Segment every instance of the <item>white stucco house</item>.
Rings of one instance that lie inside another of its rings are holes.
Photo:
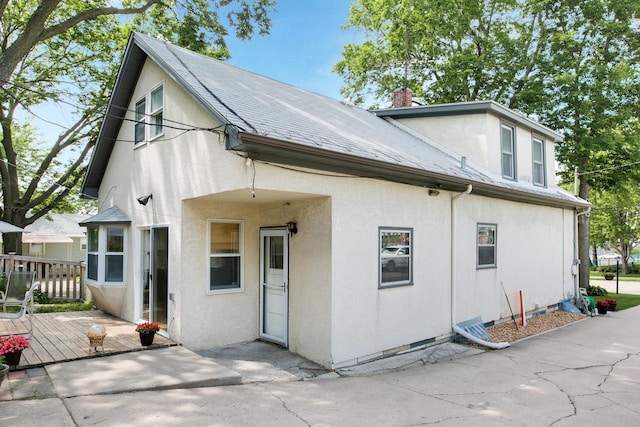
[[[551,308],[575,290],[575,215],[589,204],[555,186],[554,145],[561,137],[553,131],[492,102],[426,107],[403,107],[371,112],[258,75],[134,32],[127,47],[83,186],[85,196],[99,198],[100,213],[82,222],[88,233],[88,285],[99,307],[126,320],[157,320],[169,337],[194,350],[258,339],[274,342],[327,367],[345,366],[451,338],[454,324],[480,315],[486,323],[511,316],[501,287],[524,290],[526,311]]]

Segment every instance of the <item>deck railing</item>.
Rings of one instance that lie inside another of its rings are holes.
[[[8,254],[0,254],[0,280],[8,276],[9,271],[13,270],[36,271],[35,280],[40,282],[40,290],[47,293],[48,297],[53,300],[84,300],[86,295],[85,282],[85,262],[79,262],[58,260],[21,256],[12,253]]]

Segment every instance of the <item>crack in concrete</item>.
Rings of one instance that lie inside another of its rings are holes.
[[[286,412],[291,415],[298,419],[306,425],[306,426],[311,427],[312,425],[310,423],[297,413],[289,408],[287,404],[283,399],[272,392],[269,392],[269,394],[279,401]]]

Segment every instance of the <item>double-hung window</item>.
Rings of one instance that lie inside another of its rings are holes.
[[[164,133],[163,118],[164,95],[163,84],[151,91],[150,98],[150,138],[154,138]]]
[[[542,186],[546,186],[546,176],[545,171],[546,167],[545,163],[544,140],[537,137],[532,137],[532,176],[534,185]]]
[[[243,227],[242,221],[222,220],[210,220],[208,237],[209,243],[209,292],[228,292],[241,291],[243,287],[242,279]]]
[[[413,228],[405,228],[379,227],[379,272],[379,288],[387,287],[413,285],[413,280],[412,259],[413,249],[412,242],[413,232]]]
[[[477,225],[477,268],[491,268],[496,267],[496,260],[497,224],[483,224],[481,223]]]
[[[164,84],[161,83],[143,96],[135,104],[134,144],[136,145],[164,134]]]
[[[512,180],[516,180],[516,164],[515,147],[516,149],[515,140],[515,131],[514,127],[503,123],[501,126],[501,155],[502,177]]]
[[[135,107],[135,114],[134,137],[134,143],[138,144],[145,141],[146,135],[145,129],[146,127],[146,99],[142,98],[136,102]]]
[[[105,282],[123,282],[124,251],[124,229],[120,227],[106,227],[106,241],[105,264]]]
[[[87,278],[92,281],[103,283],[122,283],[124,279],[124,272],[125,256],[124,252],[125,244],[125,231],[123,227],[117,226],[96,226],[87,228]]]

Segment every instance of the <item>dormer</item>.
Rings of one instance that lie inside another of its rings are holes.
[[[475,101],[477,102],[456,103],[424,106],[402,106],[374,111],[376,115],[394,120],[435,142],[455,155],[466,158],[468,162],[510,181],[515,181],[542,187],[555,187],[555,143],[562,141],[562,136],[550,129],[502,105],[492,101]]]

